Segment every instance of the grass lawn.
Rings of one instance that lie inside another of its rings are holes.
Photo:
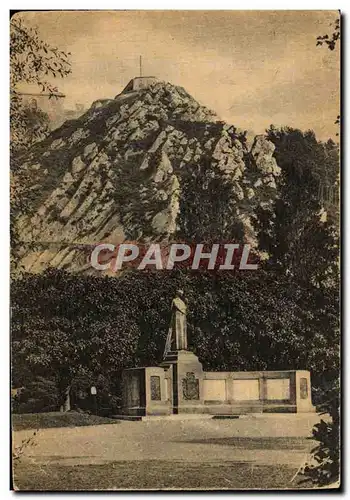
[[[19,431],[13,433],[14,444],[18,446],[32,435],[34,429],[40,429],[34,440],[36,445],[27,447],[21,457],[14,464],[14,482],[16,490],[39,491],[147,490],[195,489],[199,490],[282,489],[311,488],[311,484],[299,484],[299,478],[292,480],[299,468],[305,461],[314,443],[310,438],[311,428],[317,417],[275,417],[245,418],[232,420],[188,419],[151,420],[142,422],[120,421],[78,413],[61,413],[14,415],[14,427]],[[102,425],[111,423],[116,425]]]
[[[73,412],[68,412],[64,413],[58,412],[49,412],[51,413],[16,414],[12,414],[12,427],[14,431],[29,429],[43,429],[47,428],[70,427],[89,426],[93,425],[116,424],[119,422],[113,419],[83,413]]]
[[[14,472],[15,490],[48,491],[105,490],[128,489],[289,489],[311,488],[311,485],[299,485],[297,479],[290,483],[296,471],[287,466],[254,465],[242,462],[228,462],[224,464],[192,463],[187,462],[154,460],[146,461],[121,461],[100,465],[87,465],[65,466],[56,464],[38,465],[23,463],[16,466]]]

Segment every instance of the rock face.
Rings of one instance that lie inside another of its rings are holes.
[[[235,128],[219,120],[215,113],[200,105],[182,88],[163,82],[156,82],[148,88],[135,92],[118,95],[115,99],[95,101],[89,110],[78,119],[69,121],[32,149],[21,159],[23,172],[29,173],[33,183],[29,188],[32,202],[31,214],[18,221],[22,241],[21,264],[28,272],[40,272],[49,266],[62,267],[74,272],[93,272],[88,262],[86,248],[90,248],[103,241],[116,244],[127,240],[147,242],[176,239],[179,229],[179,216],[182,209],[184,177],[197,176],[203,162],[210,165],[210,174],[230,186],[231,197],[229,202],[242,229],[245,241],[258,245],[254,227],[255,211],[257,207],[267,208],[275,196],[276,185],[275,181],[280,171],[273,157],[274,146],[262,136],[256,137],[251,148],[247,146],[243,135],[238,134]]]

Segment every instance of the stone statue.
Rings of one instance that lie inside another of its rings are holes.
[[[175,297],[172,302],[172,310],[171,321],[169,329],[166,343],[165,347],[164,356],[171,350],[187,350],[187,323],[186,321],[187,307],[184,301],[184,293],[182,290],[178,290]]]

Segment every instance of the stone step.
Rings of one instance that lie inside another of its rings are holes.
[[[166,355],[161,365],[162,366],[176,362],[178,359],[178,352],[176,351],[169,351]]]

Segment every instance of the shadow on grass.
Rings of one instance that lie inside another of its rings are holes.
[[[174,441],[176,442],[196,444],[221,445],[226,446],[232,446],[239,449],[252,450],[250,449],[273,450],[299,450],[304,451],[308,450],[314,446],[313,442],[307,438],[279,437],[270,437],[266,438],[254,437],[224,437],[222,438],[208,438],[188,440]]]
[[[16,414],[12,414],[12,427],[14,431],[29,429],[43,429],[48,428],[71,427],[89,426],[111,424],[120,424],[120,421],[113,419],[84,413],[74,412],[60,413],[62,412],[52,412],[48,413]]]

